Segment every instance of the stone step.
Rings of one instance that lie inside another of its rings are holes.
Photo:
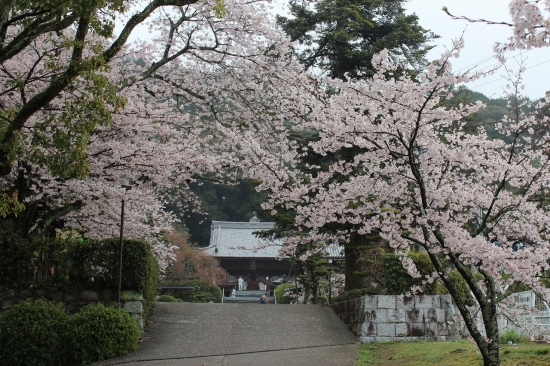
[[[255,290],[245,290],[243,291],[236,291],[234,297],[224,297],[224,302],[239,303],[259,303],[261,296],[267,293],[267,291]],[[269,297],[266,299],[267,303],[274,303],[274,297]]]
[[[240,297],[224,297],[223,300],[224,303],[259,303],[260,300],[259,297],[242,296]],[[267,304],[274,303],[274,298],[267,298],[266,300]]]
[[[267,291],[253,290],[248,290],[246,291],[237,291],[235,292],[236,296],[257,296],[259,297],[267,293]]]
[[[267,291],[237,291],[233,297],[254,297],[259,299],[261,296],[267,293]],[[230,294],[226,292],[225,294],[228,295]],[[228,297],[230,296],[225,296]]]

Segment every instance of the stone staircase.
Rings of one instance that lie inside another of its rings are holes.
[[[235,291],[235,297],[223,297],[223,303],[259,303],[260,297],[268,291],[256,290],[245,290],[241,291]],[[273,304],[276,300],[271,296],[266,299],[267,304]]]

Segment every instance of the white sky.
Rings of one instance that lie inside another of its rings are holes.
[[[484,68],[497,63],[495,59],[485,60],[493,56],[492,47],[496,41],[503,42],[511,35],[511,27],[478,23],[472,23],[462,20],[454,20],[445,14],[441,9],[445,5],[453,15],[462,15],[475,19],[479,18],[496,21],[509,21],[508,6],[509,0],[410,0],[405,6],[409,13],[415,12],[419,19],[419,24],[426,29],[429,29],[441,37],[433,42],[436,46],[428,55],[428,59],[436,59],[445,50],[445,46],[450,48],[452,39],[458,39],[464,31],[465,47],[462,51],[460,58],[453,60],[454,70],[459,70],[477,65],[477,69]],[[546,91],[550,90],[550,47],[523,52],[526,62],[527,69],[523,76],[525,86],[524,94],[532,98],[539,98],[544,96]],[[497,98],[502,96],[506,81],[501,76],[505,74],[505,70],[498,70],[495,74],[467,85],[471,89],[482,93],[490,97]],[[506,62],[507,66],[513,69],[517,69],[517,61],[511,58]],[[506,54],[507,58],[511,56],[520,55],[518,51]]]

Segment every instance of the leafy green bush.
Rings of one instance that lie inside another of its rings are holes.
[[[68,257],[65,263],[69,263],[70,282],[84,289],[112,289],[115,293],[118,288],[119,248],[120,240],[117,238],[102,240],[86,240],[81,243],[75,243],[68,251]],[[143,318],[145,323],[152,314],[158,279],[158,263],[151,250],[150,244],[142,240],[124,239],[122,278],[122,290],[142,290],[144,298],[143,305]]]
[[[38,300],[34,302],[25,302],[14,306],[0,314],[0,348],[3,352],[0,361],[0,366],[35,365],[68,365],[66,347],[69,322],[68,314],[59,307],[49,302],[42,300]]]
[[[159,302],[178,302],[178,299],[170,295],[162,295],[158,297],[156,301]]]
[[[88,306],[82,309],[70,319],[70,330],[72,350],[75,363],[86,365],[106,359],[124,355],[136,349],[138,345],[140,333],[139,329],[131,315],[122,309],[107,307],[101,305],[95,306]]]
[[[170,283],[170,285],[175,286],[192,286],[194,287],[193,291],[189,292],[175,292],[173,296],[180,299],[185,302],[189,302],[204,303],[212,300],[216,303],[221,303],[222,299],[222,291],[220,287],[214,284],[211,285],[206,283],[199,280],[188,280],[188,281],[177,283]]]
[[[526,342],[530,340],[529,336],[524,335],[520,334],[513,330],[507,330],[507,331],[503,333],[500,337],[500,343],[503,344],[507,344],[510,342],[516,344]]]
[[[447,294],[449,293],[446,287],[439,280],[432,283],[423,285],[421,278],[412,278],[403,267],[398,256],[393,254],[386,254],[384,257],[384,273],[386,284],[388,294],[402,294],[409,291],[413,285],[423,287],[424,293],[428,295]],[[447,274],[449,279],[453,283],[459,295],[465,302],[468,306],[473,306],[475,301],[466,282],[458,271],[454,270]],[[409,257],[413,260],[419,271],[424,276],[429,275],[435,270],[426,252],[417,252],[415,253],[410,253]],[[479,281],[482,276],[478,273],[474,275]]]
[[[222,289],[218,286],[214,284],[210,286],[209,291],[209,292],[215,303],[221,303],[222,301],[223,293]]]
[[[50,252],[51,250],[49,243],[40,243],[22,238],[16,231],[11,221],[0,222],[0,253],[3,253],[0,257],[0,287],[9,288],[27,288],[35,282],[36,274],[39,270],[41,262],[38,257]]]
[[[326,296],[322,295],[317,297],[319,298],[317,299],[318,303],[318,304],[323,305],[327,305],[328,303],[328,298]]]
[[[402,294],[408,292],[414,286],[420,286],[424,288],[424,293],[430,295],[436,294],[441,292],[437,281],[430,284],[422,285],[422,278],[414,278],[408,274],[407,270],[403,266],[399,257],[394,254],[387,254],[383,256],[385,282],[388,294]],[[435,270],[427,254],[423,252],[412,252],[408,255],[414,262],[420,274],[424,276],[429,275]]]
[[[364,296],[364,295],[369,293],[369,289],[353,289],[355,290],[345,291],[341,293],[333,299],[333,303],[349,300],[359,297]]]
[[[284,284],[284,283],[276,286],[274,292],[276,299],[277,304],[290,304],[292,300],[292,297],[288,295],[288,293],[292,293],[295,291],[295,287],[293,285],[289,284]]]
[[[463,278],[458,271],[454,270],[448,276],[450,280],[454,285],[457,290],[459,296],[462,298],[466,305],[471,306],[475,306],[476,302],[466,282]],[[473,275],[478,281],[481,280],[481,274],[477,273]]]
[[[96,290],[109,289],[116,293],[118,285],[119,251],[119,239],[96,240],[56,239],[37,241],[22,239],[10,223],[0,223],[0,250],[2,254],[0,258],[0,287],[12,289],[44,288],[61,289],[69,292],[84,290]],[[150,317],[155,296],[158,277],[158,266],[149,244],[141,240],[126,239],[124,243],[122,281],[122,290],[142,290],[144,297],[144,321]],[[55,268],[52,275],[48,273],[46,278],[36,280],[38,272],[44,268]]]

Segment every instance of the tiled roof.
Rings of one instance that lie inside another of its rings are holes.
[[[325,250],[327,251],[327,258],[343,259],[345,257],[344,248],[342,245],[337,244],[333,243],[328,246]]]
[[[214,221],[212,223],[210,245],[203,251],[219,258],[274,258],[278,257],[282,242],[280,239],[273,241],[260,238],[253,234],[254,232],[268,230],[275,226],[275,222],[236,222]],[[328,254],[327,258],[344,258],[343,247],[337,244],[332,244],[327,247]]]
[[[217,257],[252,258],[274,258],[278,256],[280,248],[282,244],[282,240],[272,241],[260,238],[252,233],[264,230],[268,230],[274,227],[275,223],[271,222],[235,222],[213,221],[212,223],[210,244],[209,247],[205,248],[205,252]]]

